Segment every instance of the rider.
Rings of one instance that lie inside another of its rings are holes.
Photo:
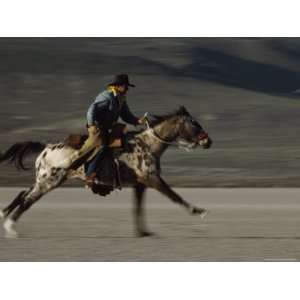
[[[111,130],[113,126],[117,121],[120,116],[124,122],[137,126],[144,123],[144,118],[138,118],[131,113],[126,101],[126,95],[130,87],[136,87],[129,82],[129,78],[127,74],[120,74],[115,76],[114,80],[109,84],[107,85],[107,89],[99,94],[89,108],[87,114],[87,123],[89,136],[77,155],[77,159],[83,156],[94,149],[99,149],[108,143],[107,138],[109,130]],[[92,186],[96,178],[97,164],[96,162],[98,154],[93,159],[88,168],[86,175],[88,185]],[[120,141],[113,147],[118,147],[122,146]]]

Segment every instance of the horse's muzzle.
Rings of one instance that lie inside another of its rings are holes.
[[[199,135],[199,139],[198,144],[201,146],[205,149],[206,149],[210,148],[212,144],[212,140],[211,140],[206,132],[204,132]]]

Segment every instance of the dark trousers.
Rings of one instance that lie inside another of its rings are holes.
[[[108,142],[108,138],[109,134],[108,135],[108,130],[101,128],[101,136],[103,144],[103,146],[98,152],[89,164],[87,169],[86,174],[88,176],[95,172],[97,172],[97,165],[98,167],[101,160],[102,160],[105,154],[107,147]]]
[[[102,159],[103,159],[104,154],[105,150],[105,147],[102,147],[89,164],[87,169],[86,174],[88,176],[95,172],[97,172],[97,167]]]

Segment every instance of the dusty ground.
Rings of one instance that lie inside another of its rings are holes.
[[[211,211],[204,220],[194,216],[189,216],[185,211],[154,191],[149,191],[147,198],[147,221],[149,228],[158,235],[153,238],[136,238],[133,232],[131,190],[126,190],[106,198],[99,198],[82,189],[61,189],[51,193],[24,215],[17,227],[21,236],[16,240],[5,239],[3,229],[0,229],[0,261],[296,261],[300,260],[300,189],[176,189],[186,199]],[[20,189],[3,187],[0,191],[0,207],[6,205]]]

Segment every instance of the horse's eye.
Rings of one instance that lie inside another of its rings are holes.
[[[197,128],[201,129],[201,126],[200,125],[196,120],[192,119],[191,122],[192,126]]]

